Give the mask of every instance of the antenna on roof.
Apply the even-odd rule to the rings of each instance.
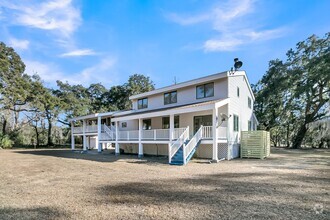
[[[174,82],[173,80],[175,86],[177,84],[177,80],[175,75],[174,78]]]

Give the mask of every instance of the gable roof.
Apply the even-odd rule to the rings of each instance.
[[[191,80],[176,84],[164,87],[147,92],[134,95],[130,96],[129,99],[132,100],[138,99],[161,93],[163,93],[194,85],[200,84],[227,77],[240,75],[245,77],[248,88],[252,95],[253,100],[255,100],[254,95],[252,90],[247,76],[245,72],[246,71],[236,71],[234,75],[230,75],[230,71],[224,71],[226,72],[222,72],[206,76]]]

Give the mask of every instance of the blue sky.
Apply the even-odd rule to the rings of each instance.
[[[183,1],[155,0],[150,1],[116,0],[112,1],[94,0],[46,0],[42,1],[28,0],[0,0],[0,40],[13,47],[21,56],[26,65],[27,74],[38,73],[49,87],[56,85],[56,80],[67,81],[72,84],[87,85],[100,82],[108,87],[126,82],[130,74],[138,73],[151,77],[157,87],[173,84],[174,78],[180,82],[228,70],[233,66],[233,59],[237,57],[244,62],[242,69],[247,71],[251,83],[256,83],[267,70],[269,60],[279,58],[284,60],[286,51],[313,34],[323,37],[326,32],[330,31],[330,1],[326,0],[218,0],[187,0]]]

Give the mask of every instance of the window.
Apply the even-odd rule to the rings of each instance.
[[[170,127],[170,118],[168,117],[163,117],[162,120],[162,128],[165,129],[169,129]],[[179,116],[174,116],[174,128],[179,128]]]
[[[236,115],[234,115],[234,127],[233,125],[234,131],[238,132],[239,130],[239,117]]]
[[[165,93],[164,96],[164,102],[165,106],[167,104],[177,103],[177,91],[172,91],[174,92]]]
[[[127,122],[123,122],[121,123],[122,127],[122,128],[126,128],[127,126]]]
[[[248,97],[248,106],[251,110],[252,102],[252,101],[250,97]]]
[[[151,119],[144,119],[143,122],[143,130],[151,130]]]
[[[237,97],[241,96],[240,95],[240,90],[238,86],[237,88]]]
[[[143,109],[148,107],[148,99],[146,98],[142,98],[144,99],[139,99],[138,102],[138,109]]]
[[[210,97],[214,96],[214,83],[212,82],[213,83],[203,84],[205,85],[200,85],[196,87],[196,98],[199,99],[203,98]]]
[[[252,123],[249,119],[248,122],[248,131],[249,131],[253,130],[252,125]]]

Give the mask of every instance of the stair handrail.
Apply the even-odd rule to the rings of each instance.
[[[186,128],[176,141],[174,142],[170,145],[169,154],[169,163],[171,163],[172,158],[189,137],[189,126],[186,127]]]
[[[115,139],[115,132],[113,132],[105,123],[104,125],[104,129],[105,133],[107,133],[110,137],[111,139]]]
[[[187,160],[188,157],[193,150],[197,145],[198,143],[202,138],[202,135],[203,127],[201,124],[201,126],[195,134],[190,140],[184,147],[183,156],[184,154],[184,164],[186,164]]]
[[[116,127],[111,124],[110,127],[110,131],[111,129],[114,133],[116,131]]]

